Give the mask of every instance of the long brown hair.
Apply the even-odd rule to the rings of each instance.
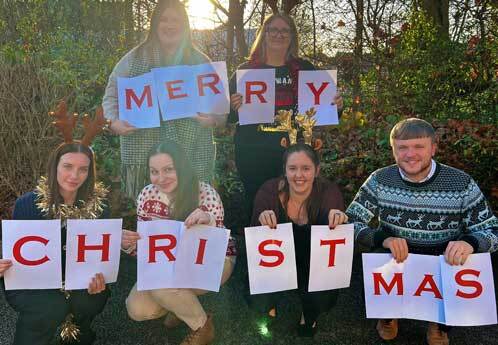
[[[182,147],[178,144],[170,140],[166,140],[152,147],[147,157],[147,166],[149,166],[150,158],[155,155],[160,154],[168,154],[172,159],[176,172],[178,184],[175,193],[172,210],[172,219],[184,221],[192,211],[199,207],[199,180],[194,171]]]
[[[294,153],[302,152],[306,154],[307,157],[311,159],[315,169],[319,169],[320,161],[317,153],[313,148],[306,144],[302,143],[298,143],[288,147],[283,155],[283,171],[284,173],[280,185],[279,191],[283,198],[282,202],[286,212],[290,196],[288,180],[285,175],[288,158]],[[318,176],[314,179],[311,193],[301,206],[302,208],[306,209],[308,217],[308,222],[311,224],[316,224],[322,202],[322,192],[324,188],[325,181],[322,177]]]
[[[152,13],[149,30],[146,39],[137,47],[137,53],[142,55],[146,52],[150,54],[153,47],[157,47],[160,45],[157,31],[162,13],[167,9],[171,9],[177,11],[180,15],[183,26],[183,39],[177,52],[170,63],[173,65],[184,63],[185,64],[194,64],[199,62],[194,60],[194,52],[203,56],[207,62],[208,58],[193,44],[188,15],[183,3],[178,0],[159,0]]]
[[[49,190],[49,204],[57,207],[65,202],[59,191],[59,185],[57,179],[57,168],[61,157],[67,153],[82,153],[88,157],[90,161],[87,178],[79,188],[76,195],[75,206],[82,202],[86,202],[94,191],[96,175],[95,159],[93,151],[88,147],[78,142],[71,143],[64,143],[58,146],[51,154],[48,162],[47,171],[47,182]]]
[[[256,38],[251,48],[249,56],[249,61],[257,61],[263,63],[266,61],[266,57],[265,36],[268,29],[270,25],[275,19],[279,18],[286,22],[289,27],[291,31],[290,36],[291,41],[286,55],[286,60],[294,59],[298,58],[299,45],[297,29],[294,21],[291,17],[285,14],[281,13],[275,13],[266,17],[258,31]]]

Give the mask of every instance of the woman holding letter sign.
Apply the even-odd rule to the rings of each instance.
[[[199,182],[181,147],[172,141],[167,141],[153,147],[148,156],[148,162],[151,184],[145,187],[140,194],[137,201],[137,212],[138,220],[145,221],[160,219],[184,220],[187,227],[199,224],[204,224],[223,228],[224,210],[220,197],[213,187],[203,182]],[[191,328],[191,333],[183,340],[182,345],[205,344],[211,343],[214,338],[214,327],[211,315],[207,315],[199,301],[197,296],[207,292],[195,289],[160,289],[144,291],[138,291],[135,284],[127,299],[126,304],[129,316],[136,321],[155,319],[166,315],[164,324],[168,328],[175,327],[183,321]],[[235,262],[235,248],[234,241],[230,239],[221,280],[221,284],[225,283],[232,273]],[[123,230],[122,248],[129,253],[134,252],[139,235],[135,232]]]
[[[42,177],[36,189],[23,195],[16,200],[13,215],[14,220],[37,220],[62,219],[62,254],[63,274],[65,270],[66,219],[86,219],[107,218],[108,210],[104,203],[107,191],[96,179],[95,156],[89,145],[94,136],[100,132],[105,121],[101,112],[97,114],[97,119],[86,127],[86,133],[81,142],[72,140],[72,131],[76,119],[67,117],[65,104],[61,103],[56,113],[52,113],[57,117],[56,125],[64,133],[65,141],[50,154],[46,178]],[[61,337],[72,344],[92,345],[96,337],[90,326],[92,321],[103,309],[109,297],[109,291],[106,287],[104,276],[98,272],[89,283],[87,290],[76,290],[66,291],[62,289],[28,290],[6,290],[6,298],[11,307],[18,313],[14,345],[49,345],[54,336],[58,327],[62,324]]]
[[[318,156],[314,149],[302,142],[289,147],[285,152],[283,157],[284,165],[284,177],[269,180],[261,187],[256,196],[254,204],[254,210],[251,223],[253,226],[264,225],[275,228],[278,223],[292,222],[293,228],[298,279],[298,292],[302,307],[302,315],[298,327],[298,335],[303,336],[313,336],[316,331],[316,320],[320,313],[327,311],[335,304],[337,297],[336,290],[315,292],[308,292],[308,282],[310,266],[310,253],[311,225],[329,225],[331,229],[340,224],[347,222],[347,216],[341,211],[344,207],[342,195],[338,187],[334,184],[319,176],[320,169]],[[276,312],[275,306],[281,298],[281,293],[271,293],[251,296],[252,302],[260,309],[266,311],[270,310],[269,315],[274,317]]]
[[[225,117],[206,114],[200,114],[194,118],[187,118],[167,121],[163,121],[160,128],[138,129],[127,122],[119,119],[118,106],[117,77],[133,77],[150,72],[152,68],[179,65],[193,65],[209,62],[209,58],[197,49],[192,42],[188,17],[184,5],[179,0],[159,0],[152,14],[150,28],[146,40],[130,51],[118,62],[110,76],[103,100],[105,117],[111,121],[110,127],[113,132],[121,136],[121,150],[122,172],[124,190],[128,197],[135,199],[147,180],[147,166],[142,163],[146,161],[146,154],[151,147],[165,139],[173,140],[183,146],[199,179],[208,182],[212,179],[215,157],[215,150],[212,134],[212,127],[221,126],[225,121]]]
[[[279,13],[268,16],[260,28],[251,49],[250,55],[247,62],[238,67],[238,69],[275,69],[275,114],[280,110],[293,110],[293,119],[297,112],[298,90],[298,77],[299,71],[316,69],[311,63],[299,57],[299,46],[297,30],[293,19],[287,15]],[[283,136],[288,138],[285,133],[280,132],[262,131],[258,124],[236,126],[236,131],[234,139],[235,147],[235,158],[238,171],[244,186],[246,205],[250,215],[256,192],[267,179],[278,177],[281,172],[283,149],[280,145]],[[228,121],[234,123],[238,121],[237,111],[242,105],[244,101],[242,94],[236,93],[236,73],[230,80],[231,100],[231,111]],[[333,101],[341,110],[343,103],[342,96],[338,93]],[[265,124],[265,127],[274,127],[278,124]]]

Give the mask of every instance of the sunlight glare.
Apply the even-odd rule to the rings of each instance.
[[[189,0],[187,9],[190,20],[191,28],[199,30],[208,29],[213,29],[217,24],[216,22],[217,18],[214,13],[214,7],[209,0]],[[224,5],[224,0],[219,2]]]

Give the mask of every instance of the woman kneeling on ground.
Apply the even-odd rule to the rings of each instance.
[[[108,218],[108,210],[103,201],[107,193],[104,187],[95,181],[96,174],[94,154],[88,146],[78,142],[62,144],[52,152],[48,165],[47,177],[41,179],[36,189],[23,195],[16,201],[13,214],[14,220],[39,220],[62,219],[62,244],[63,275],[65,270],[66,219],[80,219]],[[65,320],[70,322],[80,330],[71,344],[92,345],[96,337],[90,326],[92,321],[103,309],[109,296],[109,291],[106,287],[103,275],[99,273],[92,278],[87,290],[64,291],[59,289],[25,290],[6,290],[7,303],[18,313],[14,341],[14,345],[46,345],[51,344],[57,329]],[[10,268],[12,264],[9,260],[0,260],[0,274]]]
[[[151,184],[144,188],[137,199],[137,216],[139,221],[145,221],[163,219],[183,220],[187,228],[197,224],[204,224],[223,228],[224,211],[220,196],[209,184],[199,181],[181,147],[173,141],[165,141],[153,147],[148,156],[148,164]],[[144,291],[137,291],[136,283],[126,300],[126,304],[129,316],[136,321],[155,319],[167,314],[164,323],[167,328],[175,327],[183,321],[190,327],[191,331],[187,337],[182,341],[182,345],[197,345],[210,344],[214,338],[214,328],[212,317],[205,312],[197,297],[208,292],[203,290],[183,288],[167,288]],[[235,250],[234,241],[230,238],[222,275],[221,284],[225,283],[232,273],[235,262]],[[131,231],[124,230],[122,248],[131,253],[136,249],[136,241],[140,238],[138,233]],[[149,207],[153,204],[161,207]]]
[[[342,194],[336,184],[330,182],[320,176],[320,164],[318,155],[314,149],[308,145],[299,143],[289,147],[284,153],[283,159],[284,177],[268,180],[259,190],[255,198],[253,215],[251,222],[253,226],[265,225],[275,229],[277,224],[291,222],[293,229],[298,281],[298,293],[302,308],[301,319],[297,328],[299,336],[313,336],[316,331],[316,324],[319,314],[327,311],[335,305],[337,298],[336,290],[313,292],[308,292],[308,283],[310,267],[310,253],[311,225],[328,225],[332,229],[337,225],[347,222],[347,217],[342,211],[344,207]],[[276,317],[276,305],[283,298],[284,293],[278,292],[251,296],[251,304],[260,311],[269,312],[270,317]]]

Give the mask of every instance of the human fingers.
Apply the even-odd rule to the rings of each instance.
[[[446,262],[450,265],[455,265],[460,262],[460,258],[459,249],[455,241],[450,241],[445,251],[445,256]]]
[[[408,248],[408,246],[406,241],[403,237],[403,239],[399,239],[400,249],[400,262],[404,262],[407,258],[409,253]]]
[[[97,275],[96,273],[96,286],[98,293],[99,293],[105,290],[106,286],[104,275],[102,273],[98,273]]]
[[[329,211],[329,226],[332,230],[333,229],[338,225],[346,223],[348,219],[347,215],[343,212],[339,210],[333,209]]]
[[[136,244],[136,242],[140,239],[140,235],[136,232],[123,229],[122,232],[122,236],[121,245],[124,249],[128,248],[132,245]]]
[[[396,239],[393,239],[390,243],[389,248],[394,259],[399,263],[400,254],[399,251],[398,244]]]
[[[397,263],[401,263],[406,260],[406,259],[408,255],[408,248],[405,239],[397,238],[395,238],[392,242],[392,252],[395,259]]]
[[[212,115],[203,113],[197,113],[197,115],[195,118],[199,123],[201,126],[206,128],[213,127],[216,125],[216,121]]]
[[[4,259],[0,259],[0,276],[12,266],[12,264],[11,260]]]
[[[115,120],[111,122],[110,128],[113,133],[120,135],[126,135],[131,133],[137,130],[138,129],[129,123],[129,122],[121,120]]]
[[[237,110],[239,109],[242,104],[243,98],[241,94],[237,93],[232,95],[230,101],[232,109]]]
[[[277,225],[277,221],[275,213],[272,211],[270,211],[270,219],[271,225],[270,227],[274,229],[275,229]]]
[[[260,215],[259,220],[261,224],[261,225],[265,225],[270,227],[271,228],[275,227],[276,225],[276,218],[273,211],[269,210],[264,210]]]
[[[87,290],[89,294],[95,294],[96,292],[96,284],[97,286],[96,278],[94,277],[92,277],[91,282],[90,280],[89,286]]]

